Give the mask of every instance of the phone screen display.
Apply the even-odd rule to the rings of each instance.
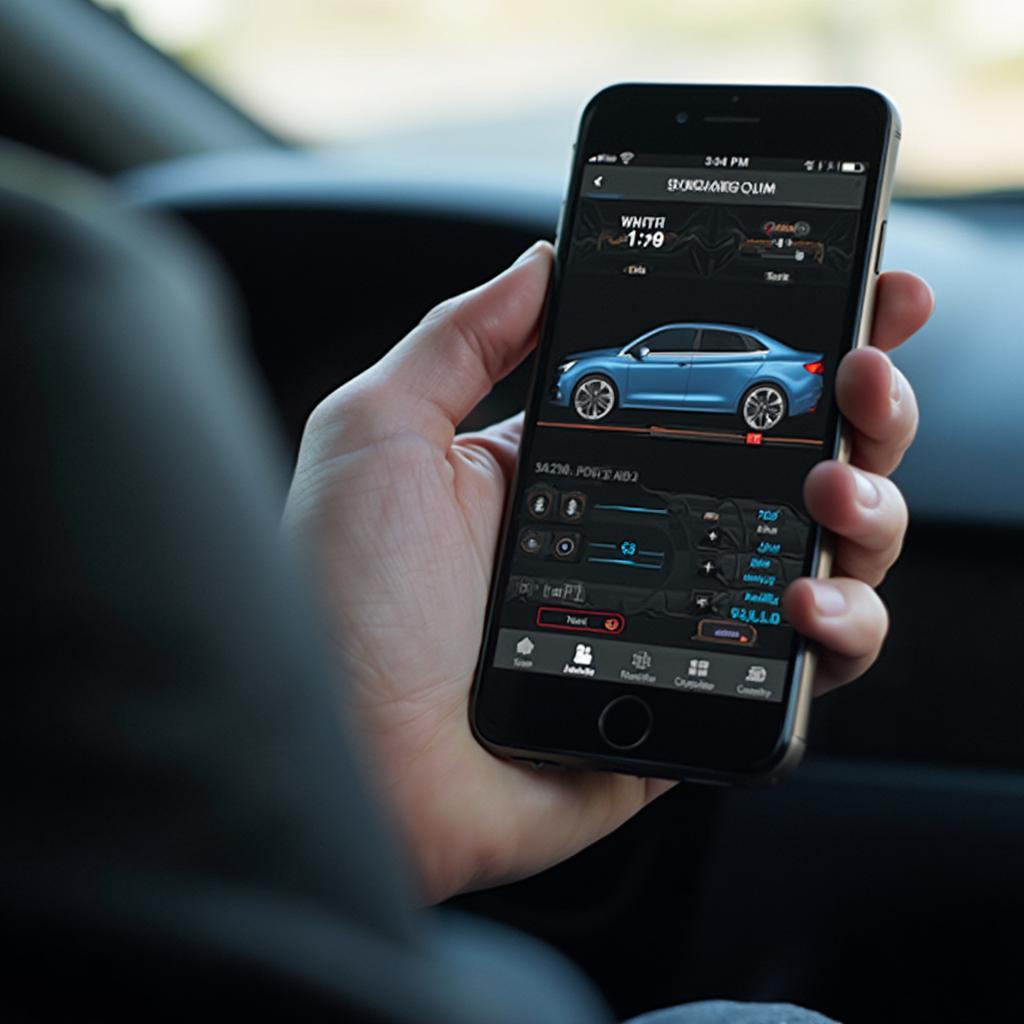
[[[488,662],[497,669],[611,682],[720,699],[774,703],[783,702],[797,639],[782,610],[785,585],[810,568],[815,534],[800,495],[811,465],[834,454],[836,424],[833,385],[840,356],[849,348],[864,267],[857,260],[869,172],[866,154],[680,155],[593,152],[578,163],[569,235],[538,368],[539,406],[527,436],[495,613]]]

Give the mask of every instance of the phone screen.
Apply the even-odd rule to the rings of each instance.
[[[864,267],[857,250],[870,218],[864,211],[872,154],[864,152],[775,154],[600,152],[581,153],[560,273],[538,364],[540,400],[532,407],[486,658],[494,669],[661,689],[709,701],[783,702],[797,639],[781,608],[785,586],[810,568],[815,533],[802,501],[802,484],[814,462],[834,455],[837,419],[832,388],[840,356],[849,349]]]

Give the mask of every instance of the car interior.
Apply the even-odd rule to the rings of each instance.
[[[934,319],[894,359],[915,385],[921,408],[920,435],[894,478],[906,494],[912,520],[903,555],[881,588],[893,626],[880,661],[860,683],[816,700],[807,758],[792,779],[773,789],[738,790],[684,784],[597,845],[535,878],[453,899],[452,907],[511,925],[559,949],[586,973],[621,1017],[669,1004],[706,998],[795,1002],[852,1024],[1002,1020],[1019,1004],[1017,923],[1024,913],[1024,705],[1013,623],[1024,610],[1024,475],[1020,470],[1024,423],[1021,283],[1024,279],[1024,189],[933,194],[896,192],[888,230],[884,266],[911,269],[929,280],[938,298]],[[308,413],[326,393],[374,362],[436,303],[497,273],[536,239],[554,236],[562,183],[450,180],[335,154],[287,141],[135,33],[123,20],[84,0],[14,0],[0,6],[0,135],[87,169],[127,206],[183,224],[226,269],[252,357],[286,444],[295,451]],[[498,386],[465,422],[475,428],[521,409],[529,374],[523,365]]]

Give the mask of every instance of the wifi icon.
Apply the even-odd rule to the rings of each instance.
[[[628,151],[620,153],[620,159],[623,165],[628,165],[635,155],[633,152]]]

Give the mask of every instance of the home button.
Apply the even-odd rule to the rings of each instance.
[[[603,739],[611,746],[621,750],[629,750],[641,744],[650,733],[652,722],[652,713],[647,703],[639,698],[632,696],[621,696],[608,703],[601,712],[598,721],[598,729]]]

